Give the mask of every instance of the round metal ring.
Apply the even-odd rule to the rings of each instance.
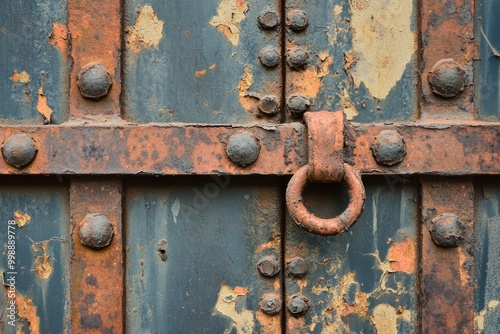
[[[364,207],[365,199],[365,190],[359,174],[349,165],[344,162],[344,180],[348,186],[350,200],[346,210],[337,217],[326,219],[318,217],[308,211],[304,205],[302,195],[302,191],[308,183],[307,173],[308,169],[308,165],[301,167],[294,175],[287,186],[286,195],[286,201],[289,212],[291,216],[297,224],[309,232],[323,236],[336,235],[340,234],[344,232],[357,221]]]

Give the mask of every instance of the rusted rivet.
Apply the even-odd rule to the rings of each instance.
[[[307,272],[308,270],[308,266],[307,262],[303,259],[299,257],[297,257],[290,259],[287,263],[286,268],[289,275],[300,278],[304,276]]]
[[[401,162],[406,154],[406,147],[404,141],[402,137],[397,131],[393,130],[383,130],[376,136],[374,141],[371,146],[372,152],[377,162],[382,165],[391,166]]]
[[[272,46],[266,46],[260,51],[259,56],[259,57],[261,64],[267,67],[272,68],[277,67],[280,61],[280,57],[278,49]]]
[[[305,30],[309,24],[309,20],[307,15],[304,11],[295,9],[291,10],[289,10],[286,15],[286,24],[288,28],[295,32],[299,32]]]
[[[30,164],[35,158],[37,154],[37,149],[34,141],[29,135],[25,134],[14,134],[7,139],[4,143],[2,147],[2,151],[4,159],[8,164],[17,168],[23,168]]]
[[[263,313],[264,313],[268,315],[274,315],[278,314],[281,310],[281,306],[282,304],[280,295],[276,293],[265,293],[260,300],[259,306]]]
[[[279,24],[279,17],[276,11],[273,10],[269,8],[265,8],[259,15],[257,20],[261,28],[265,30],[271,30],[276,28]]]
[[[307,311],[309,307],[310,303],[308,298],[302,295],[294,295],[290,297],[290,298],[287,305],[288,309],[293,316],[298,317],[304,315]]]
[[[449,248],[458,246],[459,242],[463,235],[464,231],[464,225],[460,218],[453,214],[449,213],[444,213],[439,215],[432,219],[430,226],[430,230],[431,236],[434,242],[439,246]]]
[[[297,118],[302,117],[305,112],[308,111],[310,104],[311,106],[311,100],[307,97],[302,95],[294,94],[289,97],[287,101],[287,108],[291,115],[293,117]]]
[[[279,112],[279,104],[277,98],[274,96],[268,95],[261,98],[258,107],[261,112],[270,115],[275,114]]]
[[[113,235],[113,228],[106,216],[100,213],[92,213],[86,215],[79,225],[79,235],[81,243],[85,245],[95,249],[99,249],[105,247],[109,245],[112,239]]]
[[[260,273],[264,276],[268,277],[272,277],[279,273],[280,269],[280,265],[275,256],[265,256],[260,259],[257,264],[257,267]]]
[[[77,84],[83,97],[97,100],[107,95],[112,83],[111,77],[109,73],[106,69],[101,63],[97,62],[91,62],[84,66],[80,71],[77,76]]]
[[[431,89],[433,93],[445,98],[450,98],[458,96],[464,89],[466,76],[464,68],[453,59],[443,59],[435,63],[429,72],[428,79]]]
[[[226,152],[229,158],[236,164],[242,167],[248,166],[255,162],[260,152],[260,144],[258,139],[252,133],[248,132],[240,132],[235,134],[230,137],[226,147]]]
[[[307,51],[302,48],[298,47],[292,49],[287,52],[287,62],[292,69],[299,70],[303,69],[307,66],[309,58]]]

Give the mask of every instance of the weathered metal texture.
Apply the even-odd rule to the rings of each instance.
[[[127,272],[126,283],[127,333],[281,333],[281,314],[267,315],[262,311],[261,298],[270,293],[281,295],[281,274],[266,278],[259,273],[258,265],[262,257],[271,256],[281,262],[281,238],[280,229],[282,205],[277,179],[272,177],[250,180],[227,176],[154,179],[140,179],[126,188],[126,238]],[[275,313],[277,305],[268,298],[263,308],[269,313]]]
[[[285,32],[286,38],[285,52],[290,53],[298,47],[308,52],[308,66],[304,69],[293,69],[287,64],[286,71],[286,101],[292,94],[300,94],[311,98],[310,110],[344,110],[348,119],[364,122],[387,120],[410,120],[416,115],[417,86],[417,15],[418,9],[416,0],[393,1],[389,3],[382,1],[307,0],[287,0],[285,10],[287,16],[298,10],[305,12],[309,20],[309,25],[303,30],[298,32],[287,27]],[[286,115],[291,119],[298,119],[288,110]]]
[[[288,310],[286,316],[287,333],[417,333],[419,312],[417,300],[418,252],[418,190],[415,184],[405,182],[403,178],[364,178],[367,194],[366,206],[359,220],[347,233],[332,237],[323,237],[310,234],[300,228],[288,217],[286,225],[285,242],[285,263],[296,257],[302,257],[307,263],[309,268],[306,274],[301,277],[285,273],[287,303],[293,295],[299,294],[309,299],[310,307],[304,316],[292,315]],[[337,185],[312,184],[304,195],[306,204],[312,211],[323,217],[333,217],[346,208],[348,199],[346,192],[332,190]]]
[[[476,225],[476,271],[475,283],[477,284],[475,295],[475,333],[500,333],[500,297],[499,293],[500,289],[500,259],[498,255],[500,252],[500,226],[499,203],[500,193],[498,185],[498,179],[481,179],[476,188],[476,215],[475,219]]]
[[[8,1],[2,1],[0,13],[0,97],[0,122],[11,124],[43,124],[48,122],[61,123],[66,119],[68,111],[67,100],[68,84],[68,50],[69,34],[66,26],[67,22],[67,1],[58,1],[43,0],[30,2]]]
[[[71,179],[70,188],[70,200],[72,241],[71,280],[71,327],[72,333],[123,333],[124,313],[123,307],[124,301],[124,259],[122,225],[122,198],[121,181],[117,179],[102,179],[96,178],[88,179],[75,177]],[[80,237],[81,222],[93,213],[99,213],[105,216],[112,226],[114,235],[110,245],[105,248],[97,250],[88,247],[81,242]]]
[[[59,183],[56,178],[23,180],[17,177],[11,177],[8,179],[2,178],[0,182],[0,222],[2,230],[0,234],[0,246],[2,250],[2,260],[0,264],[0,273],[2,285],[0,296],[0,332],[5,334],[24,333],[68,333],[70,328],[69,289],[70,234],[69,217],[69,201],[66,183]],[[15,306],[16,310],[14,325],[7,324],[12,320],[8,317],[10,313],[8,309],[11,299],[7,296],[11,291],[11,276],[15,276]],[[8,267],[8,251],[13,242],[8,243],[8,234],[15,236],[15,261],[13,270]],[[14,225],[9,225],[8,221],[14,221]]]
[[[478,116],[483,119],[499,119],[500,101],[500,42],[497,37],[497,33],[500,29],[500,20],[498,14],[500,11],[500,2],[493,0],[481,0],[477,1],[476,30],[476,40],[479,41],[479,60],[476,64],[475,89],[475,100],[478,107]]]
[[[73,61],[71,74],[70,97],[70,117],[79,118],[92,115],[105,116],[113,116],[120,115],[119,99],[121,92],[121,50],[122,14],[121,1],[111,0],[103,0],[96,5],[95,1],[89,0],[70,0],[68,4],[68,23],[71,34],[71,56]],[[109,73],[112,82],[111,87],[107,95],[98,101],[81,96],[77,81],[78,74],[88,63],[99,62]],[[94,86],[98,83],[94,80],[92,85]]]
[[[169,2],[153,0],[145,4],[139,0],[126,0],[125,5],[125,19],[124,117],[138,123],[157,122],[245,123],[264,122],[280,122],[281,114],[267,114],[259,111],[259,99],[271,95],[279,101],[281,97],[281,63],[270,67],[264,67],[258,57],[261,50],[267,47],[276,48],[277,52],[265,59],[275,58],[281,54],[281,23],[273,29],[262,29],[258,21],[261,13],[275,11],[280,20],[280,0],[217,0]]]
[[[421,323],[422,333],[474,333],[474,267],[475,263],[474,254],[474,191],[471,179],[465,178],[439,178],[435,177],[422,179],[422,220],[423,218],[421,241]],[[436,244],[432,237],[431,232],[433,221],[436,217],[445,213],[454,214],[460,218],[464,226],[463,235],[457,247],[451,248],[444,248]]]
[[[437,118],[464,118],[473,119],[475,115],[473,100],[473,80],[474,42],[474,0],[457,0],[445,1],[423,0],[421,4],[421,73],[423,101],[421,107],[421,116],[428,119]],[[445,98],[435,94],[431,90],[431,83],[438,70],[434,65],[444,59],[454,60],[465,72],[464,90],[455,97]],[[440,74],[443,80],[436,80],[445,91],[463,80],[451,72],[444,71]]]

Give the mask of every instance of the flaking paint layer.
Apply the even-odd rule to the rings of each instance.
[[[24,213],[24,214],[18,211],[15,211],[14,214],[14,220],[15,224],[19,227],[22,227],[29,223],[31,219],[30,215],[28,213]]]
[[[140,10],[135,23],[133,26],[128,26],[125,28],[126,38],[126,48],[136,54],[148,48],[156,47],[163,36],[164,21],[160,20],[150,5],[146,5]]]
[[[229,318],[232,320],[232,327],[236,330],[237,334],[249,334],[254,333],[255,323],[254,314],[250,311],[246,309],[246,301],[245,303],[246,296],[250,291],[243,287],[238,286],[234,288],[229,287],[226,283],[222,283],[214,310],[214,315],[219,314]],[[228,332],[232,332],[230,328]]]
[[[209,24],[218,29],[228,40],[232,45],[237,46],[239,42],[240,34],[240,23],[246,18],[246,13],[249,9],[248,2],[247,0],[221,0],[217,9],[217,15],[212,17]]]

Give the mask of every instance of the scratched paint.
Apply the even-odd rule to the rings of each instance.
[[[125,28],[126,44],[126,48],[137,54],[146,49],[158,46],[163,34],[164,21],[160,20],[150,5],[144,5],[139,12],[136,20],[134,26],[128,26]]]
[[[246,17],[246,12],[248,11],[249,7],[247,0],[221,0],[217,8],[217,15],[211,18],[210,25],[217,28],[228,40],[232,44],[237,47],[240,37],[240,24]]]

